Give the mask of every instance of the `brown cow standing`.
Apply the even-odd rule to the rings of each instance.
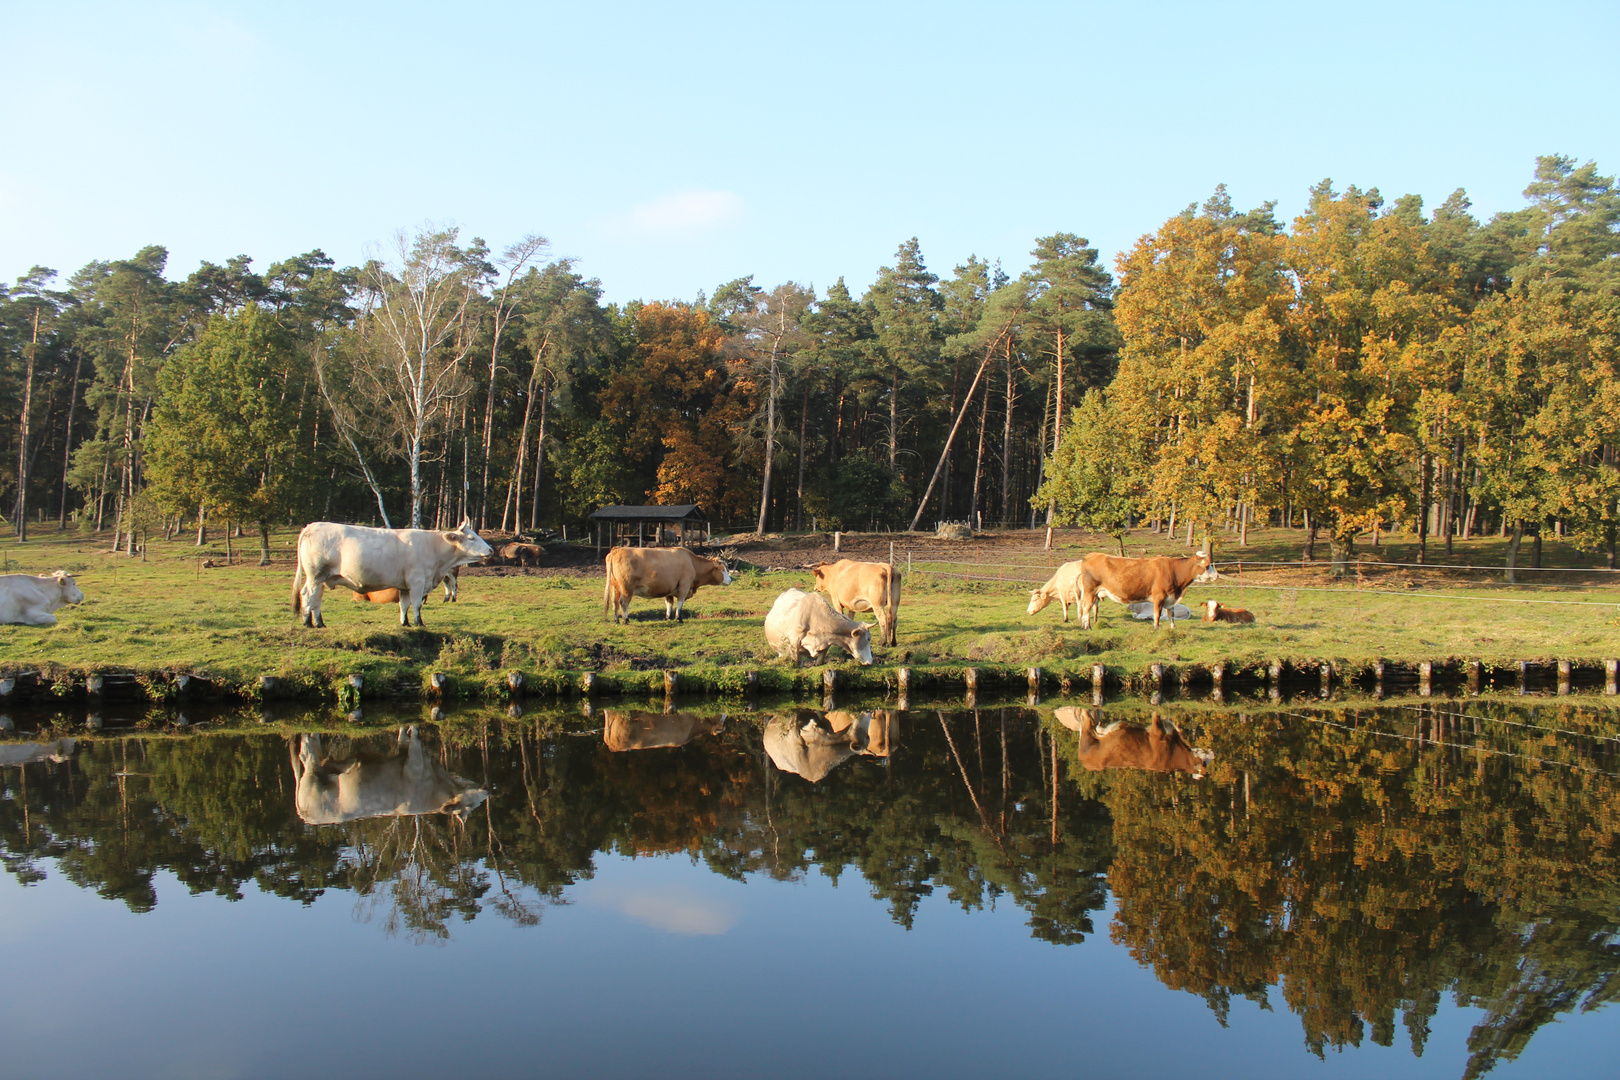
[[[701,585],[730,585],[732,577],[719,559],[700,556],[686,549],[628,548],[622,547],[611,550],[605,558],[604,616],[627,623],[630,600],[635,596],[665,599],[667,619],[683,620],[683,605]]]
[[[873,563],[846,559],[831,563],[820,563],[813,567],[816,591],[826,593],[836,609],[851,612],[874,612],[880,630],[879,644],[893,646],[897,644],[897,618],[901,597],[901,573],[887,563]]]
[[[1153,603],[1153,621],[1156,630],[1162,614],[1180,600],[1188,587],[1195,583],[1208,583],[1216,579],[1210,552],[1201,552],[1189,557],[1122,558],[1095,551],[1081,560],[1080,581],[1080,624],[1082,629],[1091,629],[1096,621],[1099,598],[1106,597],[1122,604],[1145,600]],[[1174,616],[1169,614],[1170,626],[1174,627]]]
[[[1255,620],[1254,614],[1244,609],[1226,607],[1215,600],[1208,600],[1206,604],[1203,620],[1207,622],[1224,622],[1238,624],[1252,624]]]
[[[609,708],[604,710],[604,741],[609,750],[617,752],[649,749],[682,747],[697,736],[717,734],[723,727],[727,717],[723,714],[707,717],[688,712],[656,713],[638,710],[621,710]]]
[[[1194,779],[1202,779],[1214,757],[1210,750],[1190,748],[1177,727],[1155,714],[1151,724],[1145,728],[1120,722],[1096,728],[1096,710],[1064,706],[1055,710],[1055,718],[1066,727],[1079,732],[1078,757],[1080,764],[1092,772],[1112,768],[1124,768],[1161,772],[1186,772]]]

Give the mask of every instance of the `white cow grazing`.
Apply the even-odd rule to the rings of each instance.
[[[76,605],[83,602],[84,596],[70,575],[63,571],[58,571],[51,575],[34,575],[18,574],[0,575],[0,624],[17,624],[39,626],[54,626],[58,620],[52,613],[67,604]]]
[[[300,818],[311,825],[337,824],[363,818],[390,816],[411,816],[432,813],[454,813],[463,819],[485,801],[489,793],[470,781],[454,775],[424,751],[415,726],[400,729],[396,749],[385,755],[364,754],[338,759],[324,757],[319,735],[300,735],[291,758],[296,789],[295,806]]]
[[[833,645],[841,645],[863,665],[871,665],[870,635],[871,625],[850,618],[834,611],[820,595],[789,588],[779,595],[765,621],[764,628],[767,642],[782,659],[793,659],[797,668],[807,654],[815,662],[824,662]]]
[[[364,593],[389,588],[398,589],[401,624],[421,626],[420,608],[429,591],[458,568],[489,556],[493,552],[464,519],[456,530],[443,532],[420,529],[382,529],[325,522],[309,523],[298,538],[298,566],[293,585],[293,611],[302,613],[304,626],[324,627],[321,611],[322,590],[330,583]]]

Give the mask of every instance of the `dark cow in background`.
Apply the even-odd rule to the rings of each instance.
[[[1064,706],[1055,710],[1055,718],[1066,727],[1079,733],[1078,761],[1090,771],[1119,768],[1161,772],[1186,772],[1194,779],[1203,779],[1214,757],[1210,751],[1190,747],[1177,727],[1156,714],[1147,728],[1118,722],[1098,728],[1096,724],[1096,710]]]
[[[1161,615],[1176,604],[1192,584],[1213,582],[1216,578],[1211,552],[1204,551],[1188,557],[1122,558],[1095,551],[1081,560],[1079,579],[1080,589],[1079,608],[1081,629],[1092,629],[1096,621],[1099,599],[1105,597],[1121,604],[1143,601],[1152,603],[1154,627],[1158,628]],[[1170,626],[1174,627],[1174,615],[1169,613]]]

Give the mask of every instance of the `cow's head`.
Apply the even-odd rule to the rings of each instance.
[[[1039,612],[1049,605],[1054,597],[1043,588],[1030,591],[1030,602],[1026,614],[1033,615]]]
[[[691,553],[698,572],[694,586],[706,584],[730,585],[733,579],[724,559],[717,557],[701,556]]]
[[[851,632],[847,641],[846,646],[854,657],[864,666],[869,666],[874,662],[870,646],[871,624],[861,623],[859,628]]]
[[[1213,544],[1205,550],[1197,552],[1194,558],[1202,564],[1201,572],[1194,578],[1194,583],[1205,584],[1212,583],[1217,580],[1218,575],[1213,562]]]
[[[1220,605],[1218,601],[1212,599],[1205,602],[1205,613],[1203,617],[1203,621],[1212,622],[1217,620]]]
[[[814,577],[814,591],[827,592],[826,569],[830,564],[824,562],[815,564],[811,567]]]
[[[82,603],[84,599],[84,595],[75,582],[72,576],[65,571],[56,571],[52,576],[57,582],[61,590],[63,601],[67,604],[76,605]]]
[[[462,553],[463,557],[469,560],[483,559],[493,555],[493,549],[482,539],[471,526],[469,518],[464,517],[457,529],[442,533],[443,538]]]
[[[1154,738],[1168,743],[1170,752],[1169,759],[1171,770],[1186,772],[1193,780],[1203,780],[1214,758],[1213,752],[1207,749],[1191,747],[1178,727],[1173,723],[1164,721],[1156,714],[1149,730]]]

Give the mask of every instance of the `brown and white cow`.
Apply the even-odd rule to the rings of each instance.
[[[1148,728],[1119,722],[1097,728],[1095,710],[1064,706],[1055,710],[1055,718],[1066,727],[1079,733],[1078,762],[1090,771],[1121,768],[1161,772],[1186,772],[1194,779],[1202,779],[1214,757],[1210,750],[1190,748],[1177,727],[1156,714]]]
[[[631,597],[663,598],[666,605],[666,619],[684,620],[683,605],[701,585],[730,585],[733,579],[721,560],[698,555],[686,549],[636,548],[621,547],[610,550],[605,560],[604,618],[611,614],[612,621],[627,623]]]
[[[784,660],[792,658],[797,668],[807,655],[815,663],[825,662],[833,646],[840,645],[863,665],[871,665],[873,660],[870,648],[871,624],[857,621],[833,610],[819,595],[789,588],[779,595],[765,619],[764,630],[767,643]]]
[[[1125,558],[1094,552],[1080,561],[1080,624],[1082,629],[1091,629],[1096,621],[1099,599],[1105,597],[1122,604],[1145,600],[1152,604],[1154,627],[1158,628],[1161,615],[1173,607],[1192,584],[1213,582],[1217,577],[1208,551],[1185,557]],[[1173,613],[1168,614],[1170,625],[1175,626]]]
[[[723,728],[726,718],[724,714],[707,717],[688,712],[659,713],[637,710],[610,709],[604,709],[604,741],[609,750],[617,752],[650,749],[682,747],[698,736],[716,734]]]
[[[878,643],[889,646],[897,645],[897,619],[901,596],[901,573],[887,563],[873,563],[846,559],[831,563],[821,563],[814,566],[815,590],[827,594],[835,608],[850,613],[871,612],[875,615],[880,632]]]
[[[298,565],[293,584],[292,610],[303,615],[304,626],[325,626],[321,613],[322,592],[329,582],[361,593],[398,588],[401,624],[409,627],[413,614],[417,626],[422,626],[420,608],[429,591],[459,568],[489,556],[492,550],[465,518],[457,529],[443,532],[421,529],[382,529],[327,522],[314,522],[302,529],[297,543]],[[455,590],[447,584],[447,593],[453,596]]]
[[[1210,600],[1206,602],[1203,621],[1210,622],[1224,622],[1236,624],[1251,624],[1255,622],[1255,618],[1252,613],[1245,609],[1227,607],[1215,600]]]
[[[326,758],[319,735],[303,735],[294,740],[291,757],[295,781],[295,808],[300,818],[311,825],[337,824],[363,818],[453,812],[463,819],[486,800],[489,793],[472,782],[454,775],[424,751],[415,726],[401,728],[393,751],[379,754],[363,751],[344,758]]]
[[[1034,615],[1056,600],[1062,605],[1064,622],[1069,621],[1068,605],[1073,602],[1078,610],[1081,561],[1071,561],[1061,565],[1047,582],[1038,589],[1031,591],[1027,614]]]
[[[53,612],[65,605],[76,605],[83,602],[84,596],[72,577],[63,570],[49,575],[10,574],[0,576],[0,624],[15,624],[37,626],[52,626],[58,621]]]

